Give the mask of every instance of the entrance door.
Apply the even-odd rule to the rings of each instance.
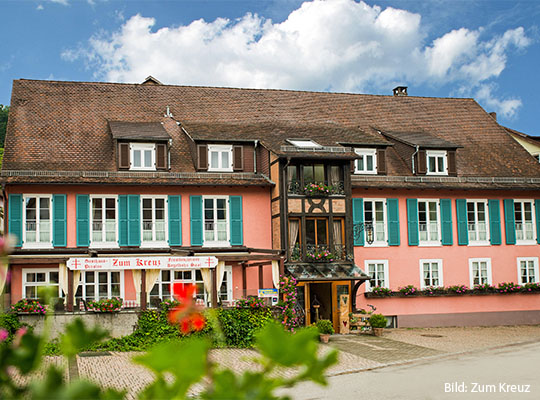
[[[319,319],[327,319],[332,321],[335,330],[339,333],[339,296],[343,294],[350,294],[350,281],[314,281],[310,282],[298,282],[299,290],[303,294],[298,297],[301,297],[303,301],[300,301],[305,308],[305,318],[306,326],[316,322],[317,314]],[[349,299],[349,309],[351,303]],[[319,307],[314,306],[319,305]]]

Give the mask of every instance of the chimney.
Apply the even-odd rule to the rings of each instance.
[[[489,114],[496,122],[497,120],[497,113],[495,112],[490,112]]]
[[[407,86],[397,86],[397,87],[393,89],[393,95],[396,96],[408,96],[407,91]]]

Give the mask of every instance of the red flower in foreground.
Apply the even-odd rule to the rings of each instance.
[[[168,319],[170,323],[179,325],[180,330],[185,334],[195,331],[199,331],[204,328],[206,321],[204,317],[200,312],[198,307],[195,302],[196,287],[192,284],[174,283],[172,290],[175,298],[180,304],[176,307],[171,309],[168,314]]]

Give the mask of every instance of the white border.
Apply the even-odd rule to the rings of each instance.
[[[50,277],[48,274],[50,272],[57,272],[59,275],[59,268],[21,268],[22,276],[22,290],[21,295],[23,299],[27,299],[25,298],[26,293],[25,289],[28,284],[37,283],[35,282],[27,282],[27,278],[26,273],[47,273],[47,282],[39,282],[39,285],[30,285],[28,286],[41,287],[51,286]],[[58,281],[58,292],[60,298],[63,291],[62,290]]]
[[[130,170],[141,171],[156,171],[156,151],[154,143],[144,143],[132,142],[128,145],[130,145]],[[144,150],[152,150],[151,154],[152,154],[151,162],[152,166],[150,167],[146,167],[142,164],[144,164]],[[137,150],[141,151],[141,167],[134,167],[133,162],[134,158],[133,153]]]
[[[487,271],[488,277],[487,275],[488,284],[493,285],[492,276],[491,258],[469,258],[469,282],[471,290],[474,286],[474,277],[472,267],[473,262],[486,262],[487,264]]]
[[[421,289],[424,289],[430,287],[443,287],[444,285],[443,274],[443,260],[441,259],[420,259],[419,261],[420,277],[420,285]],[[423,263],[437,263],[438,265],[439,284],[438,285],[434,285],[426,286],[424,281],[423,274]]]
[[[539,281],[540,283],[539,270],[539,258],[537,257],[517,257],[517,280],[519,285],[521,285],[526,284],[521,281],[520,261],[531,261],[531,259],[534,263],[534,268],[535,278],[534,282],[538,283]]]
[[[384,264],[383,269],[385,277],[385,284],[383,287],[390,289],[389,280],[389,260],[365,260],[364,263],[365,272],[368,276],[369,274],[369,267],[368,269],[369,264]],[[368,278],[365,284],[365,291],[367,292],[371,292],[372,290],[370,283]]]
[[[448,152],[444,150],[426,150],[426,175],[435,176],[447,176],[448,174]],[[441,157],[439,156],[443,156],[443,172],[429,172],[429,158],[432,157]]]
[[[363,218],[365,224],[365,205],[366,201],[372,202],[381,201],[383,204],[384,229],[385,233],[383,241],[378,241],[374,240],[374,242],[370,245],[367,241],[367,237],[365,229],[363,230],[364,240],[364,247],[388,247],[388,232],[387,209],[387,203],[386,205],[387,199],[385,198],[363,198]],[[375,213],[375,210],[372,211]],[[374,237],[375,240],[375,234]]]
[[[491,228],[489,216],[489,208],[487,199],[466,199],[465,211],[466,211],[467,236],[468,246],[491,246],[491,234],[490,230]],[[485,207],[486,225],[487,226],[486,230],[487,240],[480,240],[470,241],[468,233],[468,203],[483,203]],[[475,220],[479,214],[477,213],[478,209],[477,206],[475,206]]]
[[[168,196],[164,195],[140,195],[140,219],[141,227],[140,231],[141,235],[141,248],[156,248],[169,247],[169,233],[168,229],[169,227],[168,204]],[[152,222],[155,227],[155,199],[163,199],[165,204],[164,208],[165,234],[165,241],[143,241],[143,199],[152,199]],[[153,235],[155,232],[153,229]]]
[[[90,227],[89,231],[90,233],[89,242],[90,240],[89,248],[118,248],[119,246],[118,239],[119,241],[119,206],[118,195],[106,194],[102,195],[94,194],[89,196],[89,221]],[[101,199],[106,200],[104,199],[111,198],[115,200],[115,242],[92,242],[93,224],[93,216],[92,199]],[[105,215],[102,216],[105,217]],[[102,220],[105,221],[105,219]]]
[[[418,247],[435,247],[442,246],[441,217],[440,203],[440,199],[433,199],[435,198],[428,199],[425,198],[421,199],[417,199],[417,209],[418,231]],[[420,223],[419,216],[419,202],[432,202],[435,201],[436,203],[437,218],[438,240],[436,241],[428,240],[423,242],[420,237],[420,232],[419,227]],[[428,216],[429,212],[428,206],[426,209],[426,217]]]
[[[364,170],[362,170],[358,169],[358,159],[354,159],[354,174],[368,174],[375,175],[378,173],[377,168],[377,151],[376,149],[366,148],[355,148],[354,151],[357,154],[361,156],[369,155],[373,156],[373,171],[369,171],[364,168]],[[366,167],[368,163],[365,163],[364,167]]]
[[[203,223],[203,247],[231,247],[230,240],[230,228],[231,220],[230,222],[229,204],[230,196],[202,196],[202,201]],[[226,207],[225,211],[226,215],[227,227],[226,231],[227,237],[226,241],[213,241],[207,242],[205,239],[205,221],[206,223],[205,214],[205,199],[211,199],[215,200],[220,199],[224,199],[225,201]],[[218,213],[214,212],[215,216],[215,220],[217,221],[217,214]],[[214,211],[216,210],[214,207]],[[215,208],[215,202],[214,205]]]
[[[532,206],[531,208],[532,218],[533,236],[533,240],[518,240],[517,235],[517,231],[515,228],[516,221],[514,220],[514,231],[516,238],[516,245],[537,245],[536,237],[537,237],[535,216],[536,214],[535,203],[534,199],[513,199],[514,203],[514,210],[511,211],[514,213],[514,217],[515,219],[515,203],[518,202],[523,203],[530,202]],[[522,211],[523,214],[523,208]]]
[[[212,145],[208,144],[208,156],[207,154],[208,161],[208,172],[233,172],[233,151],[232,145]],[[211,152],[217,152],[221,155],[221,152],[229,152],[229,167],[225,167],[221,165],[222,161],[221,156],[218,157],[218,163],[221,167],[212,168],[211,163]]]
[[[49,249],[53,248],[53,206],[52,202],[53,197],[52,194],[23,194],[22,197],[23,201],[22,212],[22,249]],[[32,242],[29,244],[26,239],[26,199],[32,197],[36,197],[36,222],[41,221],[39,217],[40,208],[39,207],[39,198],[49,198],[49,210],[50,232],[50,242]],[[36,239],[38,235],[38,226],[36,226]],[[67,216],[67,210],[66,213]]]

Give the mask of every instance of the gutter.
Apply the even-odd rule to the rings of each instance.
[[[419,150],[419,145],[416,145],[415,148],[416,149],[414,153],[413,153],[411,157],[412,167],[412,172],[414,176],[416,174],[415,170],[415,166],[414,157],[418,154]]]

